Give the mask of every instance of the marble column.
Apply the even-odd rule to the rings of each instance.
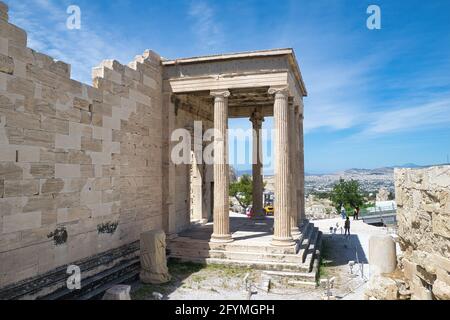
[[[263,205],[263,188],[262,165],[262,154],[261,149],[262,145],[262,141],[261,137],[262,133],[261,131],[264,120],[260,113],[256,111],[253,114],[250,120],[253,126],[253,157],[252,166],[253,184],[252,195],[253,203],[254,219],[260,219],[264,218]]]
[[[273,87],[269,89],[269,94],[275,94],[274,111],[275,143],[274,142],[275,165],[275,199],[274,208],[275,212],[274,223],[274,235],[271,244],[275,246],[292,246],[295,244],[291,234],[291,223],[290,210],[291,206],[290,199],[290,182],[289,147],[289,115],[288,92],[287,88],[275,88]]]
[[[298,212],[299,216],[298,220],[299,224],[303,224],[304,220],[306,220],[305,207],[305,181],[304,158],[304,130],[303,126],[304,116],[304,108],[302,104],[299,108],[298,122],[299,134],[297,135],[299,139],[299,151],[298,155],[299,169],[299,180],[298,193],[299,191],[298,200],[299,207]]]
[[[298,190],[299,170],[298,166],[299,166],[298,158],[299,148],[299,140],[297,136],[298,128],[297,130],[296,106],[289,106],[289,116],[290,134],[289,134],[291,150],[290,151],[291,184],[291,207],[290,211],[291,223],[291,233],[294,239],[299,237],[300,233],[298,226]]]
[[[214,98],[214,184],[214,213],[213,233],[211,239],[212,242],[229,242],[233,241],[230,233],[229,214],[229,172],[228,149],[228,99],[230,92],[226,90],[220,91],[211,91],[211,94]]]

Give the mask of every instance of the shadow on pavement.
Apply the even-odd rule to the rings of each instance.
[[[353,235],[347,236],[339,234],[323,234],[323,243],[322,256],[327,262],[327,266],[338,266],[347,265],[349,261],[354,261],[357,263],[362,263],[367,264],[368,260],[365,254],[361,244],[357,235]]]

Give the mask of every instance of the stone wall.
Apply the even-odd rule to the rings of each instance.
[[[141,232],[162,227],[163,185],[162,154],[163,147],[162,70],[159,56],[149,50],[126,66],[114,61],[105,61],[93,71],[93,87],[70,79],[70,65],[27,48],[27,33],[9,22],[6,4],[0,3],[0,288],[24,279],[28,279],[73,262],[138,240]]]
[[[417,170],[413,169],[396,169],[395,174],[396,198],[398,209],[397,215],[398,221],[398,232],[400,244],[402,251],[401,265],[404,276],[410,288],[412,299],[450,299],[450,165]]]

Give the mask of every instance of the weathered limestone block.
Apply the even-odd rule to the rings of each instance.
[[[14,110],[15,106],[15,103],[12,97],[9,97],[5,95],[4,96],[3,93],[0,96],[0,108],[5,109],[10,111]]]
[[[23,144],[33,146],[38,146],[50,149],[54,148],[55,142],[55,134],[53,133],[40,130],[34,130],[24,129],[23,133],[24,135],[24,140]]]
[[[3,219],[3,230],[1,231],[5,234],[8,233],[13,233],[19,231],[40,228],[41,226],[41,212],[26,212],[28,213],[23,213],[4,216]]]
[[[8,114],[6,118],[6,125],[9,127],[20,128],[27,129],[40,130],[40,117],[39,115],[24,113],[19,113],[15,112],[15,113]]]
[[[392,273],[396,268],[397,264],[396,247],[395,242],[391,236],[387,235],[383,235],[379,236],[374,236],[370,238],[369,243],[369,260],[371,271],[381,274]]]
[[[9,56],[9,43],[8,39],[1,37],[0,38],[0,52],[1,54]]]
[[[24,206],[22,210],[26,213],[30,212],[47,211],[54,210],[55,206],[55,201],[53,197],[51,196],[34,196],[27,198],[27,201],[25,206]]]
[[[6,21],[4,19],[0,19],[0,37],[7,38],[9,42],[10,45],[15,45],[19,47],[25,47],[27,43],[27,35],[25,31],[21,29],[14,25],[10,24]]]
[[[86,154],[86,152],[78,150],[70,150],[66,152],[60,152],[56,153],[56,162],[62,164],[70,164],[74,165],[79,164],[91,164],[92,162],[90,155]]]
[[[171,278],[167,267],[166,252],[166,236],[163,230],[153,230],[141,234],[140,245],[140,254],[141,268],[140,278],[142,282],[152,284],[159,284],[168,282]]]
[[[14,73],[14,69],[15,65],[13,60],[11,57],[1,54],[0,55],[0,72],[6,73],[11,75]]]
[[[103,115],[98,113],[93,113],[91,117],[92,125],[100,127],[104,126],[103,125]]]
[[[450,239],[450,215],[446,214],[438,213],[433,213],[432,218],[433,233],[440,236]]]
[[[439,300],[450,300],[450,284],[445,282],[438,279],[434,282],[432,291],[435,297]]]
[[[34,196],[39,194],[39,180],[24,180],[16,181],[5,181],[4,190],[4,196],[7,197]]]
[[[417,264],[416,264],[405,258],[402,259],[403,271],[404,275],[407,280],[412,281],[415,276],[416,276],[417,268]]]
[[[57,212],[57,223],[65,223],[77,221],[82,220],[89,218],[90,214],[90,210],[84,206],[83,207],[63,208],[58,209]]]
[[[61,179],[48,179],[46,180],[40,180],[42,181],[41,186],[41,191],[39,191],[43,194],[48,194],[57,193],[61,192],[64,187],[64,181]]]
[[[81,166],[76,164],[55,164],[55,178],[77,178],[81,177]]]
[[[103,151],[103,147],[102,142],[101,140],[85,138],[86,137],[82,137],[81,142],[81,149],[86,151],[101,152]]]
[[[86,100],[75,97],[73,101],[73,107],[78,109],[86,111],[90,111],[90,107],[91,105],[88,100],[87,102]]]
[[[70,208],[79,207],[81,203],[81,198],[80,193],[76,192],[72,192],[74,193],[60,193],[55,196],[55,204],[57,208]]]
[[[442,255],[437,254],[433,254],[431,258],[433,264],[439,267],[439,269],[441,269],[445,271],[450,274],[450,258],[443,257]]]
[[[412,252],[411,256],[411,260],[415,262],[418,266],[418,270],[423,269],[422,273],[436,274],[436,266],[433,262],[431,254],[425,251],[424,251],[417,249]]]
[[[33,177],[41,179],[46,179],[50,178],[55,175],[55,170],[54,165],[44,164],[31,164],[30,174],[34,176]]]
[[[49,66],[49,70],[61,76],[66,78],[70,78],[71,70],[71,65],[61,61],[55,61]]]
[[[8,93],[16,94],[24,96],[26,98],[34,98],[35,86],[35,84],[30,80],[18,77],[9,77],[7,83],[7,89]]]
[[[13,61],[18,61],[22,63],[21,69],[22,75],[23,77],[25,72],[26,74],[26,65],[35,63],[34,55],[32,50],[28,48],[22,46],[18,46],[12,43],[8,42],[8,48],[7,55],[13,58],[15,60]]]
[[[0,179],[7,180],[19,180],[23,178],[23,171],[22,167],[10,162],[2,163],[0,161]]]
[[[117,285],[107,290],[104,295],[102,300],[131,300],[130,294],[131,288],[131,286],[127,285]]]
[[[40,156],[40,148],[36,147],[24,146],[15,146],[15,150],[17,151],[16,158],[17,156],[17,162],[26,163],[36,163],[40,162],[41,157]]]
[[[90,165],[82,164],[84,165],[80,165],[80,173],[82,178],[95,178],[95,167],[94,165]]]
[[[3,21],[8,21],[8,7],[4,2],[0,1],[0,19],[5,20]]]
[[[365,294],[366,299],[385,300],[397,300],[399,292],[398,286],[395,280],[381,275],[373,275],[370,280],[367,288]]]
[[[110,117],[112,117],[112,113],[113,109],[112,110],[112,105],[106,103],[94,102],[92,105],[92,111],[90,112],[96,113]]]
[[[433,300],[432,293],[428,288],[424,286],[423,282],[420,278],[416,276],[411,283],[411,289],[412,293],[411,296],[411,300]]]

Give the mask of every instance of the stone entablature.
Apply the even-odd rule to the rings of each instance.
[[[395,169],[396,198],[397,204],[398,233],[401,248],[403,252],[401,262],[403,273],[410,286],[413,299],[424,299],[433,298],[450,300],[450,175],[450,166],[441,166],[424,169]]]

